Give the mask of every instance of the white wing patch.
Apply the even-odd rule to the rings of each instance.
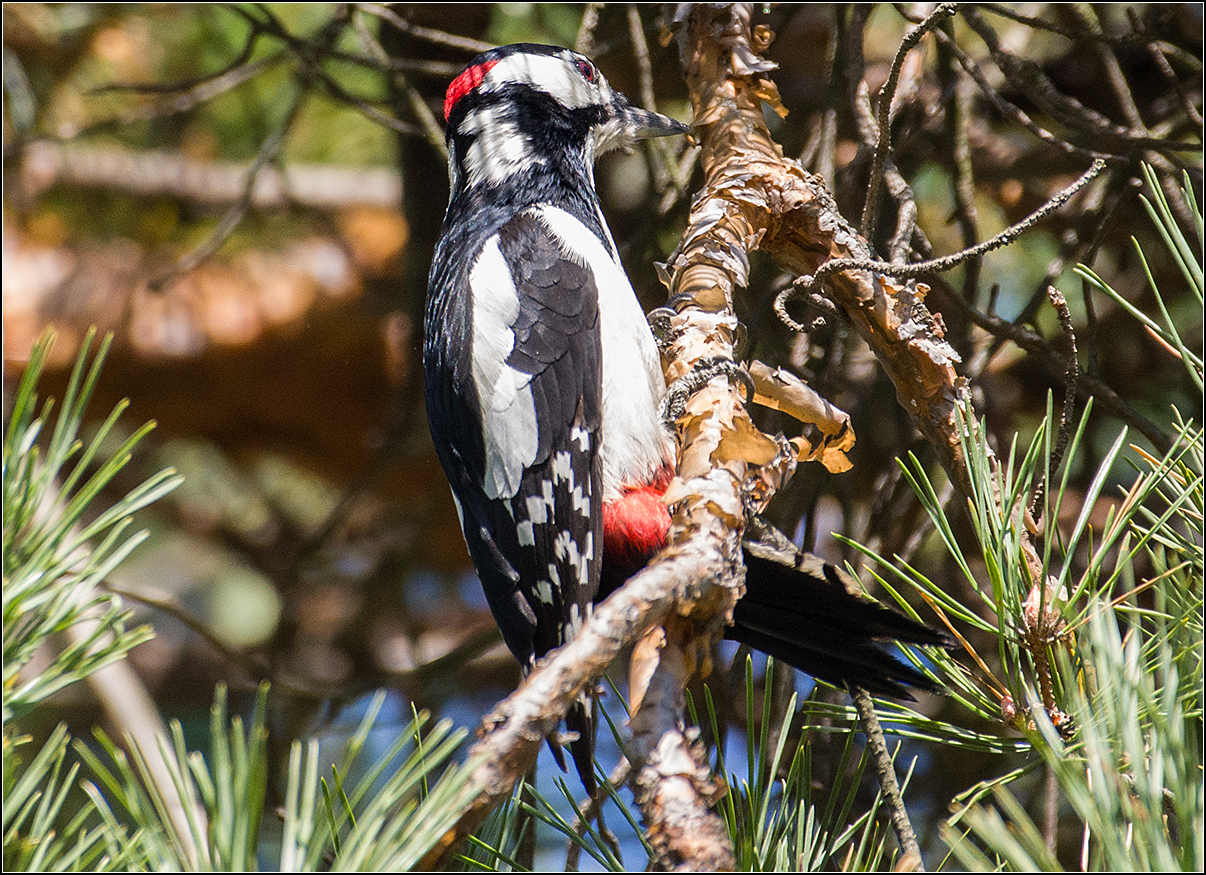
[[[666,391],[655,340],[622,266],[615,262],[594,233],[571,214],[557,207],[544,206],[533,209],[569,260],[591,266],[598,289],[603,371],[602,385],[603,421],[600,450],[603,467],[603,501],[619,498],[625,485],[649,481],[651,475],[673,459],[672,437],[660,421],[659,406]]]
[[[484,422],[486,461],[484,491],[488,498],[510,498],[517,493],[524,469],[535,461],[538,447],[538,424],[530,386],[531,376],[516,370],[505,363],[514,346],[513,324],[519,312],[519,296],[495,236],[486,243],[472,268],[469,277],[473,306],[472,368]]]

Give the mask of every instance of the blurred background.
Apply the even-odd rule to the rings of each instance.
[[[388,688],[393,717],[405,721],[413,704],[471,726],[520,679],[486,609],[424,421],[419,353],[427,268],[448,193],[439,118],[443,89],[475,53],[491,45],[521,41],[586,46],[614,87],[682,120],[691,117],[672,25],[662,7],[560,4],[395,4],[385,11],[334,4],[244,6],[16,3],[3,7],[4,115],[3,291],[5,408],[36,336],[49,325],[59,333],[43,394],[61,395],[71,363],[90,324],[116,335],[91,411],[99,420],[126,397],[125,429],[158,422],[117,491],[168,465],[184,474],[184,484],[137,519],[153,535],[110,580],[157,630],[131,657],[163,712],[199,730],[220,679],[245,703],[261,679],[273,681],[274,742],[338,730],[371,691]],[[1186,173],[1201,198],[1201,6],[1100,7],[1091,23],[1056,5],[1028,4],[1027,12],[1066,30],[1141,34],[1113,45],[985,12],[1006,50],[1035,64],[1063,95],[1125,133],[1088,134],[1069,119],[1048,119],[1023,86],[990,63],[984,40],[959,20],[949,30],[990,79],[991,91],[1059,131],[1071,150],[1036,136],[960,71],[958,54],[932,44],[911,55],[892,118],[896,168],[913,189],[921,235],[936,254],[950,253],[1022,219],[1086,169],[1090,152],[1111,156],[1110,170],[1083,196],[1007,248],[935,280],[927,304],[941,316],[998,446],[1025,445],[1044,415],[1049,391],[1063,400],[1065,340],[1044,292],[1053,283],[1068,296],[1082,366],[1079,400],[1096,398],[1084,457],[1073,462],[1072,491],[1082,490],[1123,423],[1141,448],[1166,450],[1169,404],[1200,421],[1202,400],[1168,350],[1109,299],[1089,296],[1071,267],[1084,261],[1145,312],[1154,302],[1130,238],[1138,238],[1175,319],[1200,353],[1202,316],[1138,202],[1139,161],[1153,162],[1170,191]],[[775,321],[769,302],[790,280],[768,261],[755,261],[749,292],[738,304],[754,357],[794,370],[854,418],[853,471],[837,476],[807,465],[771,507],[771,517],[803,546],[834,560],[859,560],[831,531],[904,555],[941,579],[944,561],[894,460],[911,450],[936,467],[874,359],[837,317],[800,338]],[[783,151],[825,177],[846,217],[858,221],[870,163],[855,108],[858,81],[877,91],[908,23],[896,10],[782,4],[754,16],[777,35],[767,51],[788,116],[767,115]],[[634,286],[647,308],[666,300],[653,265],[674,250],[700,177],[691,145],[679,142],[602,160],[599,191]],[[937,814],[950,789],[1002,770],[994,757],[917,751]],[[66,719],[81,732],[106,717],[80,685],[59,696],[48,722]],[[741,745],[745,705],[740,661],[712,681]],[[970,308],[1040,339],[1028,347],[976,324]],[[800,432],[785,416],[762,410],[759,422],[769,432]],[[958,722],[954,704],[933,697],[920,706]],[[771,695],[812,688],[803,677],[783,679]],[[1158,140],[1197,142],[1198,151],[1159,148]],[[1118,492],[1108,490],[1093,518],[1101,521]],[[951,135],[960,112],[966,138]]]

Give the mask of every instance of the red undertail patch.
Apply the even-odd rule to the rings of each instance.
[[[629,489],[618,499],[603,506],[603,532],[605,564],[627,576],[642,568],[665,544],[671,520],[667,507],[661,500],[670,477],[659,477],[653,484]]]

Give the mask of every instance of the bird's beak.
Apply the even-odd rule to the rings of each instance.
[[[628,134],[634,139],[644,139],[686,133],[690,129],[687,125],[663,115],[629,105],[625,100],[625,105],[618,113]]]
[[[614,94],[611,117],[607,122],[596,129],[596,149],[599,154],[618,147],[628,150],[636,140],[685,133],[690,129],[687,125],[657,113],[632,106],[624,95]]]

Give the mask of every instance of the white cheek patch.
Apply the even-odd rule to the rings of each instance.
[[[459,128],[461,132],[476,135],[467,149],[464,162],[471,187],[485,182],[494,185],[503,185],[513,176],[529,166],[544,163],[533,157],[534,153],[529,140],[510,119],[505,118],[504,107],[487,105],[466,115]]]
[[[470,272],[469,279],[473,305],[472,369],[483,419],[486,456],[484,491],[489,498],[509,498],[517,494],[524,468],[533,464],[538,448],[538,425],[530,385],[531,376],[516,370],[505,363],[514,346],[513,325],[519,311],[519,297],[506,262],[499,248],[497,237],[493,237],[486,244]]]

